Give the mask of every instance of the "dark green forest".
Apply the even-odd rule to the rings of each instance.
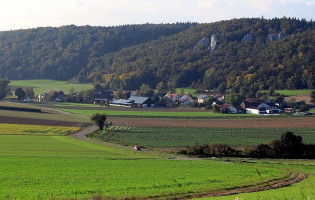
[[[207,89],[232,89],[236,92],[243,90],[253,90],[273,88],[278,89],[290,89],[315,88],[315,23],[304,19],[288,18],[283,17],[271,19],[236,19],[206,24],[184,23],[154,25],[150,24],[113,27],[84,27],[68,26],[57,28],[43,28],[6,32],[0,32],[0,76],[11,79],[25,79],[46,78],[62,80],[68,80],[72,82],[91,82],[104,84],[107,88],[131,90],[139,89],[142,84],[147,84],[154,88],[161,82],[170,87],[189,87]]]

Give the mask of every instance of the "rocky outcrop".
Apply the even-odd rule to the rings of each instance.
[[[248,34],[246,35],[245,35],[241,41],[242,42],[250,42],[250,43],[254,42],[254,38],[252,34]]]
[[[217,34],[213,34],[211,37],[211,39],[210,52],[212,52],[216,50],[218,46],[218,35]]]
[[[210,43],[210,39],[207,37],[202,38],[198,43],[197,46],[198,46],[205,49],[209,47]]]
[[[193,47],[193,51],[196,52],[197,52],[198,49],[202,49],[204,50],[208,48],[209,48],[210,44],[210,39],[207,37],[202,38],[199,42],[198,42],[196,46]]]
[[[282,40],[285,36],[285,34],[284,33],[281,33],[277,34],[269,34],[266,39],[267,44],[268,43],[277,41]]]

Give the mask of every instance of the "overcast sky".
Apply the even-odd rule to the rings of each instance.
[[[298,18],[315,19],[315,0],[0,0],[0,30],[10,30],[52,26],[59,26],[72,24],[79,25],[106,26],[130,24],[153,23],[196,22],[204,23],[243,17],[259,17],[263,16],[266,18],[281,17],[285,16]]]

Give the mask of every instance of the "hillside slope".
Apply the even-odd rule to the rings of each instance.
[[[74,82],[91,82],[104,83],[106,87],[115,89],[120,88],[131,90],[138,89],[144,82],[154,88],[161,82],[170,87],[190,87],[210,89],[234,89],[234,91],[255,91],[272,87],[279,89],[288,89],[315,88],[315,22],[288,18],[277,18],[269,20],[253,18],[251,19],[236,19],[206,24],[185,23],[152,25],[151,24],[114,27],[84,27],[68,26],[57,28],[42,28],[0,33],[0,76],[12,79],[24,79],[45,78],[63,80],[70,80]]]
[[[315,45],[315,23],[301,20],[283,18],[270,20],[254,19],[240,19],[207,24],[200,24],[178,34],[144,44],[123,49],[115,53],[106,55],[94,61],[100,65],[93,64],[94,68],[86,68],[77,75],[83,80],[90,81],[106,81],[109,87],[115,88],[122,86],[126,89],[137,89],[143,83],[150,84],[152,88],[161,81],[177,87],[185,87],[189,86],[202,87],[210,89],[217,88],[231,88],[254,87],[267,90],[270,86],[281,89],[286,88],[290,89],[315,88],[315,65],[314,61]]]
[[[57,28],[49,27],[23,30],[0,32],[0,77],[4,77],[15,80],[22,79],[44,79],[69,80],[84,68],[95,68],[90,64],[96,58],[121,49],[155,40],[163,36],[169,36],[177,33],[189,28],[196,24],[188,23],[179,23],[175,24],[157,24],[129,25],[113,27],[98,27],[84,26],[78,27],[73,25]]]

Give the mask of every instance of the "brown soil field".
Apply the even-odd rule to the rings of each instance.
[[[310,93],[308,93],[304,94],[295,96],[285,97],[284,99],[285,101],[289,101],[291,98],[295,98],[297,100],[295,101],[300,101],[304,100],[306,104],[311,104],[310,99]]]
[[[299,118],[290,118],[254,119],[201,119],[171,119],[149,118],[110,118],[107,120],[112,122],[114,126],[144,127],[178,127],[213,128],[315,128],[315,118],[310,118],[303,117]]]
[[[0,123],[15,124],[20,124],[35,125],[39,125],[56,126],[60,126],[79,127],[83,127],[91,125],[88,123],[82,123],[74,122],[62,121],[48,120],[38,119],[24,118],[10,117],[6,117],[0,116]]]

